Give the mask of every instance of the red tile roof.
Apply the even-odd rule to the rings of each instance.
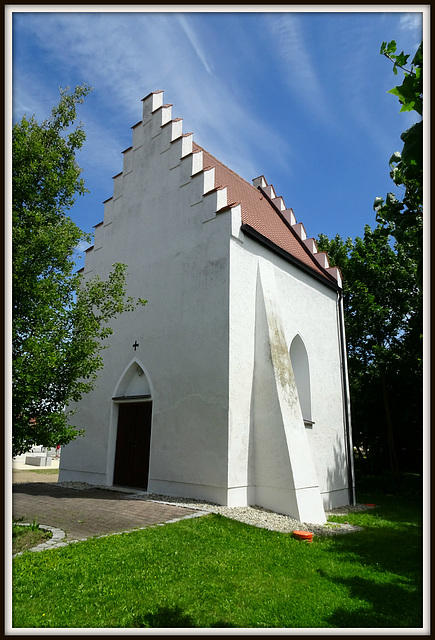
[[[229,206],[240,204],[241,208],[242,224],[247,225],[274,245],[296,259],[304,265],[323,277],[329,282],[336,283],[335,279],[319,265],[310,251],[293,229],[283,219],[266,195],[238,175],[194,142],[193,147],[193,152],[203,151],[203,168],[215,167],[215,183],[216,187],[226,186]]]

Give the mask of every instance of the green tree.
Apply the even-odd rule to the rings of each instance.
[[[322,234],[318,240],[319,250],[328,252],[331,264],[339,266],[343,276],[343,295],[351,400],[353,441],[360,453],[359,459],[365,462],[371,472],[379,472],[388,467],[398,480],[400,470],[419,470],[421,450],[421,389],[422,383],[420,330],[421,312],[416,262],[397,241],[393,246],[389,226],[379,225],[373,230],[367,224],[363,237],[344,241],[337,235],[332,241]]]
[[[22,454],[35,444],[50,447],[66,444],[84,432],[70,423],[66,407],[70,401],[77,401],[92,388],[102,363],[100,351],[107,346],[104,341],[112,334],[108,322],[120,313],[133,310],[137,304],[145,304],[146,300],[126,298],[126,266],[121,264],[114,265],[106,280],[94,278],[87,282],[76,271],[74,257],[79,241],[91,239],[66,214],[74,203],[76,194],[83,195],[86,191],[76,159],[76,152],[83,146],[85,135],[82,123],[75,125],[77,107],[92,89],[84,85],[71,92],[68,88],[61,91],[59,104],[52,109],[51,117],[39,124],[34,117],[25,117],[13,126],[12,145],[12,402],[12,456]]]
[[[423,224],[423,124],[421,119],[401,135],[403,149],[390,157],[390,175],[394,183],[404,193],[401,201],[391,192],[384,199],[377,197],[374,204],[378,226],[374,230],[366,226],[363,238],[342,240],[338,235],[332,241],[321,235],[318,242],[320,250],[328,252],[331,264],[339,266],[343,274],[346,335],[348,349],[353,431],[354,443],[362,454],[358,457],[369,465],[370,471],[380,473],[387,465],[398,479],[400,470],[421,471],[422,427],[422,246]],[[415,111],[421,118],[423,111],[423,48],[421,43],[409,67],[409,55],[396,53],[396,42],[382,43],[380,53],[393,62],[393,71],[396,76],[400,67],[404,74],[403,82],[389,91],[401,102],[401,111]]]
[[[423,122],[421,118],[400,136],[404,146],[401,152],[395,152],[390,159],[390,175],[395,185],[405,190],[401,201],[392,193],[387,194],[385,201],[380,197],[375,198],[374,208],[377,213],[377,220],[382,224],[386,222],[392,224],[391,233],[397,241],[408,245],[418,262],[420,285],[422,280],[423,199]],[[403,53],[396,54],[396,41],[382,42],[380,53],[393,62],[393,73],[397,74],[397,68],[401,68],[405,76],[402,83],[389,91],[398,98],[401,105],[400,111],[415,111],[422,119],[423,111],[423,42],[419,47],[413,58],[409,69],[405,68],[410,56]]]

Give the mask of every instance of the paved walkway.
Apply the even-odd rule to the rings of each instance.
[[[76,490],[59,486],[55,483],[41,482],[13,484],[12,512],[15,519],[22,518],[24,523],[36,520],[41,525],[46,525],[62,529],[65,533],[64,542],[134,529],[198,515],[197,510],[143,500],[134,499],[134,495],[125,492],[94,488],[87,490]]]

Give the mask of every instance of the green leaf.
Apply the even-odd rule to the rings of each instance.
[[[396,63],[398,66],[402,66],[406,65],[409,55],[405,55],[402,50],[402,52],[397,56],[396,57]]]
[[[396,42],[393,40],[388,43],[384,42],[382,43],[380,53],[384,55],[387,54],[387,55],[391,55],[395,53],[396,49]]]

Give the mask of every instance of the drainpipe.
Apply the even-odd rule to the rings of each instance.
[[[338,290],[338,297],[339,323],[343,383],[344,416],[345,424],[345,440],[347,452],[347,463],[349,494],[349,505],[355,505],[355,482],[352,438],[351,429],[350,402],[350,395],[348,374],[347,361],[347,353],[345,335],[343,297],[342,290]]]

